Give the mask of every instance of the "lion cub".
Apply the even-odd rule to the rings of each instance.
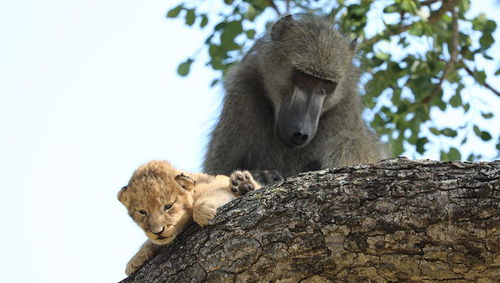
[[[250,191],[261,187],[253,178],[248,171],[236,171],[229,177],[222,175],[213,176],[201,173],[193,173],[181,172],[165,161],[152,161],[136,169],[127,186],[123,187],[118,194],[118,199],[127,209],[129,214],[136,223],[142,228],[149,239],[144,243],[136,254],[127,264],[126,274],[129,275],[136,271],[143,263],[153,257],[159,250],[159,246],[171,243],[180,232],[193,220],[201,226],[207,225],[209,221],[215,216],[217,209],[232,200]]]

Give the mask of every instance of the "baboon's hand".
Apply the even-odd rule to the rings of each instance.
[[[260,188],[261,186],[255,181],[249,171],[236,171],[231,174],[230,179],[230,188],[233,193],[237,196],[241,196],[244,195],[250,191],[252,191]]]
[[[256,181],[260,184],[265,185],[270,185],[274,183],[281,182],[284,180],[284,179],[277,170],[250,170],[251,174]]]

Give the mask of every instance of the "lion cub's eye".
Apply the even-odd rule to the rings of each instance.
[[[147,211],[143,210],[139,210],[138,213],[144,216],[148,215],[147,214]]]
[[[164,209],[165,211],[170,209],[171,208],[173,204],[168,204],[164,206]]]

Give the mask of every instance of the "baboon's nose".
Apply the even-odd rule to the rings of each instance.
[[[301,132],[296,132],[292,134],[291,138],[291,142],[295,145],[300,146],[304,144],[305,144],[308,139],[308,135]]]
[[[159,227],[155,230],[157,231],[153,230],[151,232],[156,235],[160,235],[164,232],[165,228],[166,227],[162,226],[160,231]]]

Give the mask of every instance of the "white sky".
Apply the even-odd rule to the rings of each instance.
[[[124,266],[146,237],[127,215],[125,209],[116,199],[117,191],[125,184],[136,167],[150,159],[167,159],[181,169],[199,171],[208,133],[218,107],[220,91],[207,87],[215,74],[198,63],[187,79],[176,76],[177,65],[200,46],[205,37],[197,30],[184,27],[181,21],[167,21],[164,14],[175,2],[152,0],[146,1],[114,0],[65,1],[61,0],[32,1],[26,0],[0,1],[0,187],[4,202],[1,206],[2,228],[0,233],[2,282],[113,282],[124,278]]]

